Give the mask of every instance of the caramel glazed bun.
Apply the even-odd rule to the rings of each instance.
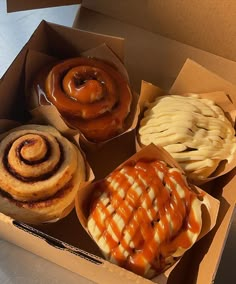
[[[50,221],[55,221],[59,218],[64,217],[71,211],[74,206],[74,199],[81,182],[85,180],[86,173],[84,159],[78,148],[51,126],[35,125],[26,125],[16,128],[7,133],[0,143],[0,212],[22,222],[34,224]]]
[[[188,186],[185,178],[178,168],[171,168],[162,161],[146,161],[141,160],[126,163],[123,167],[114,171],[106,178],[95,185],[95,192],[96,196],[91,203],[91,212],[88,219],[87,226],[89,232],[104,254],[107,259],[112,262],[147,278],[151,278],[162,272],[170,266],[188,249],[196,242],[202,227],[201,202],[197,195]]]
[[[235,130],[230,122],[226,117],[222,109],[211,100],[201,98],[195,94],[187,94],[188,96],[169,95],[159,97],[154,101],[146,105],[146,110],[138,128],[138,139],[141,145],[147,145],[151,143],[164,147],[181,166],[185,171],[189,179],[196,183],[203,181],[212,175],[219,165],[221,161],[226,160],[231,161],[236,149],[236,143]]]
[[[82,57],[78,57],[65,60],[60,62],[51,68],[49,73],[42,75],[47,78],[43,81],[40,74],[45,72],[45,70],[40,71],[33,85],[33,98],[35,94],[39,104],[44,104],[45,100],[44,95],[46,96],[46,100],[55,106],[69,125],[81,131],[87,139],[93,142],[102,142],[111,138],[121,133],[125,130],[125,121],[130,111],[132,100],[132,93],[126,80],[113,66],[103,61],[94,58]],[[40,80],[42,80],[42,86],[40,86]]]

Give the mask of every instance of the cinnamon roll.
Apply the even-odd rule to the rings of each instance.
[[[5,134],[0,143],[0,212],[1,212],[17,220],[29,223],[40,223],[58,219],[68,214],[72,209],[74,205],[74,199],[81,183],[85,181],[86,175],[85,164],[83,156],[79,149],[71,142],[60,134],[56,129],[50,126],[38,125],[25,125],[16,128]]]
[[[87,139],[93,142],[102,142],[111,138],[121,133],[125,130],[125,124],[127,116],[129,115],[132,101],[132,93],[126,79],[111,65],[99,59],[84,57],[77,57],[62,61],[52,67],[47,74],[47,69],[42,70],[46,79],[44,85],[40,86],[36,77],[33,90],[39,98],[39,102],[48,102],[52,104],[56,107],[68,124],[80,130]],[[38,76],[40,79],[40,71]]]
[[[180,170],[176,168],[168,166],[165,162],[158,160],[145,160],[141,159],[137,161],[129,161],[119,168],[112,172],[109,176],[95,184],[94,193],[94,199],[91,203],[91,209],[87,224],[88,231],[100,248],[108,260],[127,269],[147,278],[151,278],[162,272],[175,262],[187,250],[195,243],[200,233],[202,226],[201,203],[199,196],[191,190],[187,183],[185,178]]]
[[[137,133],[140,144],[145,146],[151,143],[164,147],[180,165],[185,171],[188,176],[193,182],[198,183],[203,181],[210,177],[218,167],[221,161],[226,160],[231,161],[236,149],[236,143],[235,130],[230,122],[227,118],[223,110],[210,99],[201,98],[196,94],[187,94],[187,96],[173,95],[160,96],[150,103],[146,103],[146,109],[140,122]]]

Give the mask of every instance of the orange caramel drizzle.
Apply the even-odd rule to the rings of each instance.
[[[109,139],[123,131],[125,119],[129,113],[132,100],[132,95],[128,83],[118,71],[110,65],[100,60],[94,58],[78,57],[63,61],[55,65],[49,73],[46,80],[45,91],[47,99],[54,105],[68,122],[70,124],[81,131],[88,139],[100,142]]]
[[[92,212],[90,217],[95,220],[96,225],[109,248],[110,253],[109,258],[115,259],[118,264],[143,276],[148,262],[156,271],[160,272],[166,268],[165,258],[172,255],[179,247],[187,249],[192,246],[192,241],[188,235],[188,231],[198,234],[201,229],[201,224],[199,224],[191,210],[192,201],[196,198],[196,194],[190,190],[181,174],[177,169],[170,171],[170,169],[165,163],[158,161],[146,162],[148,161],[139,161],[134,164],[130,163],[125,165],[122,170],[116,170],[107,178],[98,185],[99,189],[109,197],[109,204],[105,206],[99,197],[93,204]],[[114,217],[116,213],[124,222],[125,226],[120,229]],[[184,197],[181,198],[176,188],[177,183],[184,192]],[[100,209],[105,215],[105,221],[101,218]],[[124,235],[130,235],[130,240],[127,242]],[[150,197],[149,191],[154,191],[153,198]],[[112,213],[108,209],[108,205],[113,207]],[[157,174],[158,173],[163,174],[163,179]],[[124,251],[128,252],[125,256]],[[168,213],[170,217],[168,221]]]

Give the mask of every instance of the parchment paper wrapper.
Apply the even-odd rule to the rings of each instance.
[[[186,96],[190,93],[198,94],[202,98],[206,98],[211,100],[215,102],[224,112],[226,116],[234,127],[235,123],[236,113],[236,108],[232,101],[232,97],[236,94],[232,93],[230,95],[223,90],[213,91],[213,87],[209,87],[209,92],[201,92],[195,93],[193,86],[191,89],[191,93],[189,88],[184,88],[185,81],[188,86],[189,84],[189,80],[186,76],[190,77],[189,72],[194,77],[196,63],[191,61],[187,61],[176,80],[173,87],[168,93],[156,86],[144,81],[142,83],[140,96],[138,104],[140,109],[139,121],[142,119],[145,108],[145,104],[148,102],[153,102],[157,97],[170,94],[171,95],[179,94],[178,95]],[[197,182],[198,185],[208,182],[231,171],[236,165],[236,150],[233,155],[229,161],[226,159],[220,162],[217,168],[211,176],[203,180],[203,179]],[[138,127],[137,125],[136,138],[136,151],[143,147],[139,140],[138,133]],[[209,72],[204,74],[208,74],[208,77],[205,78],[205,83],[212,81],[208,78],[215,75]],[[188,72],[184,72],[187,67]],[[179,92],[179,88],[181,89],[182,93]],[[202,82],[198,82],[198,84],[202,84]],[[204,89],[207,90],[207,88]]]
[[[200,234],[198,240],[202,238],[205,235],[215,226],[219,209],[219,201],[214,198],[210,195],[199,188],[193,185],[189,185],[193,191],[199,193],[203,196],[202,205],[202,229]],[[84,187],[78,192],[75,203],[76,211],[79,220],[84,228],[87,232],[90,237],[87,227],[87,222],[89,215],[89,210],[92,197],[95,192],[96,184],[98,182],[92,182],[85,187]],[[149,144],[151,145],[145,147],[136,153],[124,162],[118,166],[118,168],[123,167],[121,166],[130,160],[135,161],[143,158],[146,159],[156,159],[161,160],[166,162],[169,166],[178,168],[183,174],[183,171],[180,167],[178,163],[171,157],[169,153],[165,151],[162,147],[155,146],[154,144]],[[163,284],[167,282],[168,277],[177,264],[179,260],[177,262],[163,273],[159,275],[152,279],[155,283]]]
[[[25,78],[26,98],[33,121],[37,121],[39,116],[41,121],[48,123],[56,128],[63,133],[67,132],[66,135],[74,135],[79,134],[80,143],[81,147],[85,153],[88,161],[93,170],[94,174],[96,178],[102,178],[109,172],[127,158],[129,154],[135,152],[134,142],[135,138],[134,131],[137,124],[139,111],[137,106],[138,98],[138,94],[133,91],[133,101],[131,107],[131,111],[126,120],[126,124],[125,131],[119,135],[109,140],[99,143],[95,143],[88,141],[80,131],[68,125],[64,119],[64,124],[60,122],[63,118],[53,105],[43,105],[39,106],[31,96],[32,81],[39,70],[43,67],[55,63],[58,59],[33,50],[29,50],[27,55],[25,67]],[[123,64],[117,56],[113,52],[113,51],[104,44],[73,56],[92,56],[109,62],[115,65],[118,70],[124,75],[128,82],[129,80],[127,72]]]
[[[71,133],[70,129],[65,125],[63,120],[59,119],[57,122],[58,126],[59,129],[63,129],[64,130],[60,133],[72,142],[78,149],[81,153],[84,159],[85,165],[85,171],[86,169],[85,176],[86,177],[85,181],[81,182],[80,186],[78,190],[82,187],[86,186],[86,185],[91,183],[92,180],[94,180],[94,175],[92,170],[89,164],[86,159],[86,156],[80,147],[78,134],[73,136]],[[6,136],[7,136],[9,132],[13,129],[20,126],[25,126],[18,122],[9,120],[1,119],[0,122],[1,130],[0,137],[0,141]],[[55,222],[67,216],[72,210],[75,206],[75,202],[73,202],[61,212],[60,216],[56,219],[51,220],[44,223],[50,223]],[[38,117],[35,117],[35,121],[33,123],[32,121],[26,124],[33,124],[31,123],[42,125],[50,125],[50,123],[44,122],[46,121],[40,119],[40,116],[36,116]],[[50,121],[50,116],[49,114],[48,121]],[[53,112],[52,115],[54,114]],[[1,212],[1,207],[0,210]]]

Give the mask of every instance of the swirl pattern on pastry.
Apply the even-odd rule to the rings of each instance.
[[[126,79],[113,67],[109,64],[94,58],[78,57],[63,61],[57,64],[52,68],[47,77],[45,90],[47,99],[53,104],[68,122],[68,123],[77,128],[83,133],[88,140],[99,142],[109,139],[119,134],[124,130],[125,124],[125,120],[130,112],[132,100],[132,94]]]
[[[25,125],[14,129],[8,133],[3,138],[0,143],[0,211],[5,214],[17,219],[30,223],[42,222],[58,218],[68,207],[73,207],[74,199],[81,182],[85,180],[85,166],[83,156],[77,147],[64,137],[53,127],[40,125]]]
[[[100,248],[108,260],[128,269],[140,275],[150,278],[160,273],[171,265],[188,249],[192,246],[197,239],[202,227],[201,207],[201,203],[196,194],[192,192],[188,186],[184,177],[178,168],[171,168],[162,161],[148,161],[140,160],[128,162],[120,168],[114,171],[106,178],[96,184],[95,191],[96,197],[92,203],[87,225],[89,232]]]
[[[186,172],[189,178],[197,182],[205,179],[211,175],[216,169],[222,160],[231,160],[233,154],[236,150],[236,144],[235,131],[229,120],[226,117],[222,109],[211,100],[201,98],[195,94],[190,94],[187,96],[170,95],[158,97],[153,103],[147,104],[147,108],[140,122],[138,133],[139,140],[143,146],[152,143],[164,147],[181,166]]]

